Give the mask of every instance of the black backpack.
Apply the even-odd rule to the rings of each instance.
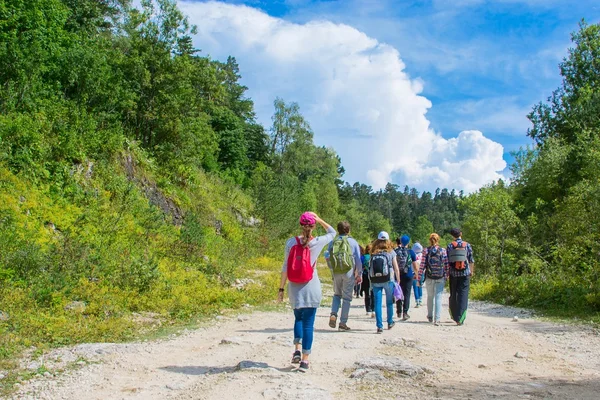
[[[393,251],[395,251],[398,265],[401,274],[408,274],[409,270],[409,266],[410,258],[409,249],[406,247],[400,246]]]
[[[370,266],[369,271],[369,276],[372,283],[385,283],[390,281],[391,267],[388,261],[388,257],[386,253],[371,254]]]

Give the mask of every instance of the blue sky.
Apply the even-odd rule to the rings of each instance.
[[[530,143],[525,134],[529,125],[526,115],[534,104],[547,98],[560,83],[558,64],[567,53],[571,34],[582,18],[596,24],[600,18],[600,5],[597,1],[511,0],[456,0],[402,1],[380,0],[226,0],[220,3],[186,3],[183,8],[200,30],[196,43],[205,53],[219,59],[231,54],[237,57],[250,96],[255,100],[259,119],[268,126],[274,96],[297,102],[313,126],[317,143],[332,146],[341,154],[350,181],[359,180],[378,186],[387,180],[429,190],[439,184],[470,191],[508,172],[498,160],[486,164],[484,158],[502,157],[510,161],[509,152]],[[344,113],[355,115],[375,100],[360,105],[357,100],[341,106],[349,97],[361,98],[369,87],[348,88],[349,82],[362,82],[362,78],[345,81],[343,97],[332,97],[329,84],[338,78],[336,74],[351,63],[370,79],[376,79],[362,66],[357,54],[363,52],[381,56],[373,73],[390,74],[390,80],[369,82],[381,92],[390,81],[395,92],[388,100],[384,96],[353,125],[345,122]],[[373,146],[374,142],[358,142],[354,136],[372,137],[378,141],[411,142],[406,146],[411,154],[425,149],[419,170],[407,164],[417,160],[395,161],[393,155],[381,156],[379,161],[387,167],[377,168],[377,157],[365,164],[355,161],[360,152],[350,151],[351,147]],[[376,121],[377,130],[409,130],[411,134],[386,135],[370,132],[366,121]],[[308,65],[294,55],[299,52],[294,46],[326,47],[321,54],[313,50],[302,50],[302,58],[311,60]],[[468,146],[467,152],[481,152],[483,157],[451,159]],[[249,41],[244,38],[267,25],[273,29]],[[242,25],[232,21],[225,32],[219,29],[226,19],[247,18]],[[440,152],[435,149],[452,148],[446,160],[436,162]],[[382,120],[385,113],[401,109],[398,119]],[[439,141],[433,148],[424,142],[412,140],[410,136],[421,136],[430,142]],[[321,95],[317,86],[328,86],[327,96],[316,102]],[[363,39],[366,44],[357,50],[352,44]],[[328,65],[332,65],[331,78],[323,77]],[[348,60],[337,67],[338,60],[344,59],[347,44]],[[449,177],[455,173],[467,176],[462,180]],[[387,67],[400,69],[405,76],[398,75]],[[326,58],[331,51],[338,56],[333,61]],[[313,70],[316,61],[325,67]],[[349,75],[355,76],[351,65],[347,71]],[[275,35],[281,35],[281,40],[271,40]],[[243,25],[253,25],[250,32]],[[322,40],[327,36],[342,38]],[[287,68],[295,74],[284,74]]]

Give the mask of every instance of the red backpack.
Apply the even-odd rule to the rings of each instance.
[[[287,274],[289,282],[304,284],[302,283],[307,283],[312,279],[314,270],[311,264],[311,258],[309,246],[303,246],[299,238],[296,236],[296,244],[291,248],[287,262]]]

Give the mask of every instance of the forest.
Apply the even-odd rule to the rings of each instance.
[[[380,191],[359,182],[344,182],[344,167],[334,149],[314,145],[314,133],[298,104],[275,98],[271,126],[259,125],[234,55],[224,60],[209,59],[191,44],[195,29],[172,0],[144,0],[138,10],[127,0],[7,0],[0,2],[0,368],[10,369],[13,358],[29,346],[57,346],[86,341],[128,340],[140,333],[134,314],[150,311],[177,325],[224,309],[261,304],[275,298],[283,241],[297,229],[297,218],[304,210],[314,210],[329,222],[350,221],[353,236],[364,244],[382,229],[426,243],[427,234],[436,231],[447,240],[450,228],[461,225],[465,239],[473,244],[477,265],[473,296],[503,303],[532,307],[551,314],[599,321],[600,296],[600,26],[582,22],[560,67],[562,85],[531,110],[529,135],[534,144],[516,153],[509,180],[495,182],[470,195],[442,188],[432,193],[390,184]],[[257,277],[242,288],[232,287],[237,279]],[[252,274],[267,269],[270,274]]]

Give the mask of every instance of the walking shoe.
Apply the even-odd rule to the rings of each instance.
[[[306,361],[301,361],[300,364],[298,371],[303,372],[303,373],[308,372],[309,367],[309,363]]]
[[[296,364],[300,363],[301,359],[301,352],[298,350],[296,350],[293,354],[293,356],[291,362],[292,364]]]
[[[375,318],[375,314],[373,311],[371,314],[371,318]]]
[[[410,317],[407,313],[405,313],[402,319],[404,321],[408,320]]]
[[[402,314],[401,313],[397,313],[397,318],[401,319],[402,318]]]
[[[383,332],[383,328],[377,328],[377,332],[375,333],[379,334],[382,334]]]
[[[388,330],[389,330],[393,328],[395,324],[395,322],[390,323],[392,324],[388,324]]]
[[[336,326],[337,320],[337,316],[335,314],[331,314],[329,321],[329,325],[331,328],[335,328]]]
[[[433,322],[433,317],[429,317],[429,315],[427,318],[430,323]]]
[[[440,326],[440,321],[436,320],[434,323],[434,326]]]
[[[340,331],[348,331],[352,329],[345,324],[344,323],[340,323],[338,329]]]
[[[420,306],[421,305],[417,302],[415,306],[415,308],[419,308]]]

